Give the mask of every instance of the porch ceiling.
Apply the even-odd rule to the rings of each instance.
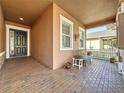
[[[87,27],[91,27],[102,24],[109,22],[113,22],[115,18],[116,10],[117,10],[118,2],[120,0],[2,0],[3,12],[4,10],[5,19],[19,23],[20,23],[31,26],[33,23],[47,7],[47,6],[53,2],[57,3],[57,5],[58,5],[74,17]],[[23,17],[24,19],[24,21],[20,21],[19,18],[19,17]]]
[[[48,5],[52,3],[52,0],[3,0],[1,1],[3,9],[3,11],[5,16],[5,20],[6,19],[10,21],[12,21],[23,24],[30,26],[33,24],[33,23],[41,14],[48,6]],[[24,21],[20,21],[19,18],[20,17],[24,18]]]
[[[116,12],[117,12],[118,0],[54,0],[56,3],[72,15],[78,20],[82,23],[87,27],[89,27],[103,24],[109,22],[113,22],[115,18]]]

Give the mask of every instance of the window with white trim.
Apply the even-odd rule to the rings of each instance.
[[[72,50],[73,48],[73,22],[64,17],[65,16],[60,15],[60,41],[61,39],[60,44],[60,50]]]
[[[85,30],[83,28],[79,27],[79,49],[84,49],[85,45]]]

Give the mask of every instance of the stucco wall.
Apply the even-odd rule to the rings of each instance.
[[[31,51],[32,57],[39,61],[42,64],[51,68],[53,68],[53,5],[50,5],[44,12],[37,20],[32,27],[31,34]]]
[[[79,49],[79,41],[74,39],[73,44],[74,49],[73,50],[61,51],[60,50],[60,14],[72,21],[74,26],[74,35],[77,34],[79,34],[79,26],[83,28],[84,28],[84,26],[78,22],[75,18],[70,15],[58,6],[55,4],[53,4],[49,6],[44,12],[37,20],[32,27],[31,34],[31,51],[32,57],[33,57],[40,62],[40,63],[45,65],[53,69],[56,69],[61,67],[62,66],[74,56],[75,52],[75,51]]]
[[[1,4],[0,7],[0,53],[4,51],[5,51],[5,26],[3,14]]]
[[[4,62],[5,58],[5,26],[3,14],[1,4],[0,7],[0,70]]]
[[[124,13],[121,13],[119,16],[119,22],[118,35],[118,45],[119,47],[124,49]]]
[[[74,52],[79,49],[79,43],[78,39],[76,42],[75,39],[74,39],[73,43],[74,49],[72,50],[61,51],[60,48],[60,14],[62,15],[73,22],[74,24],[73,23],[74,27],[73,29],[74,31],[74,35],[79,33],[79,26],[83,28],[84,28],[84,26],[78,22],[75,18],[70,15],[65,11],[55,4],[53,4],[53,69],[56,69],[62,66],[73,57],[75,53]]]
[[[28,26],[22,24],[16,23],[11,21],[5,20],[5,24],[15,26],[24,28],[31,29],[31,28],[32,27]]]

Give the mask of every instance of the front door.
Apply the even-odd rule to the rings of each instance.
[[[10,34],[10,40],[9,38],[10,46],[10,57],[16,57],[27,56],[27,32],[19,30],[14,29],[10,29],[9,34],[10,32],[9,36]]]

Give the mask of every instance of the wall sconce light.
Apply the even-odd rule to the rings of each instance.
[[[77,41],[79,37],[79,34],[77,33],[76,32],[74,36],[75,40],[76,41]]]

